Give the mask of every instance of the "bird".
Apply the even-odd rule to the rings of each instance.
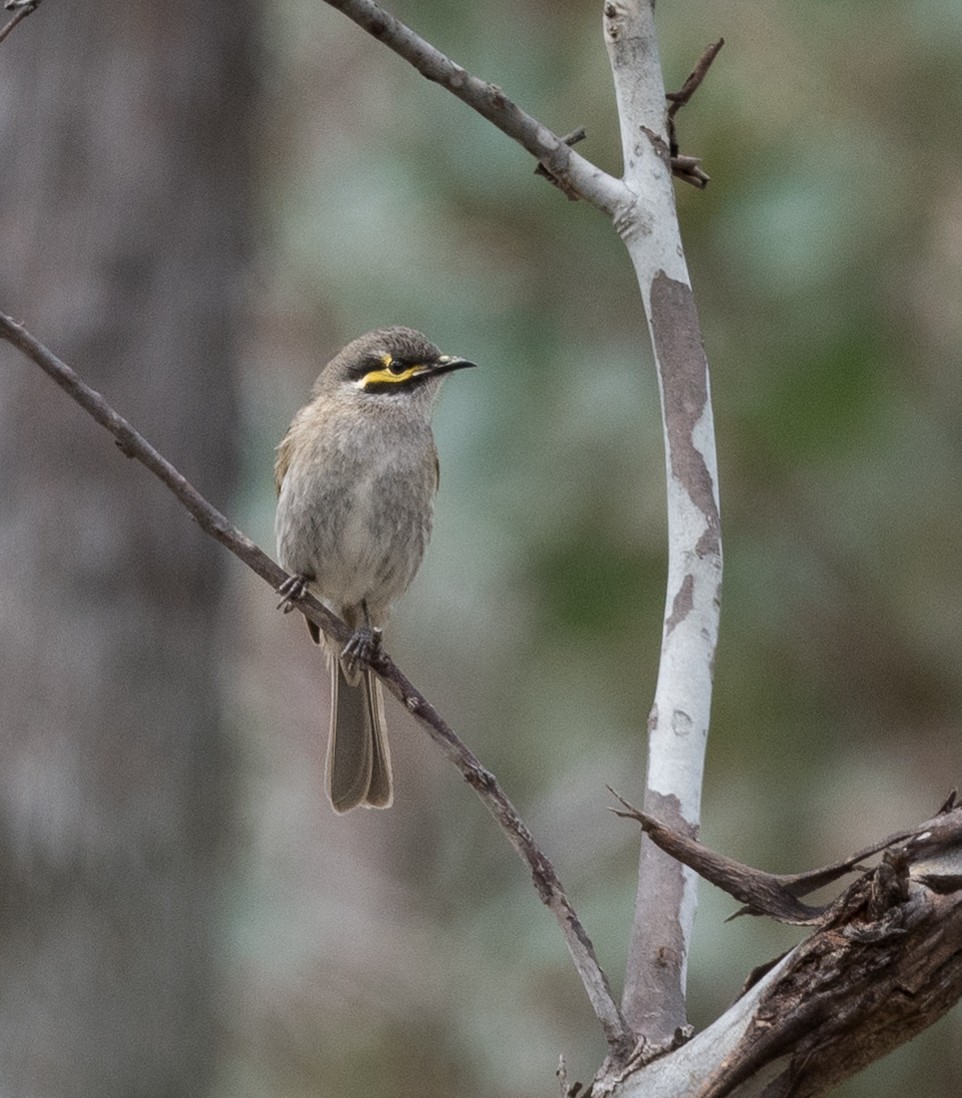
[[[277,494],[275,530],[279,560],[290,577],[277,589],[285,613],[309,590],[354,631],[345,648],[325,637],[332,674],[330,729],[326,765],[326,791],[336,813],[344,813],[356,807],[388,808],[393,801],[393,781],[380,681],[363,663],[379,651],[382,631],[394,603],[404,593],[419,569],[432,528],[434,499],[439,485],[439,465],[431,423],[433,408],[444,377],[476,364],[442,352],[420,332],[396,325],[371,331],[346,345],[321,369],[307,404],[296,413],[277,451],[274,471]],[[314,643],[322,643],[319,628],[307,622]]]

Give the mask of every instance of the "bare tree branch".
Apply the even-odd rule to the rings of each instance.
[[[532,875],[539,897],[555,916],[591,1004],[602,1027],[613,1061],[624,1060],[633,1048],[633,1037],[613,998],[609,983],[597,960],[592,943],[572,907],[550,860],[541,850],[495,778],[460,739],[425,696],[405,676],[386,652],[381,651],[369,663],[394,695],[413,714],[478,795]],[[173,492],[204,532],[216,539],[276,590],[287,577],[287,573],[214,507],[98,393],[85,384],[77,374],[12,319],[0,313],[0,337],[17,348],[43,370],[100,424],[113,434],[124,455],[139,461]],[[296,605],[303,615],[343,644],[350,638],[352,630],[308,593]]]
[[[702,780],[710,714],[714,657],[718,634],[722,559],[716,455],[708,369],[674,204],[664,86],[660,66],[652,0],[604,0],[604,31],[615,87],[623,149],[625,184],[636,199],[630,215],[615,222],[635,268],[656,359],[664,423],[669,551],[667,589],[658,680],[648,724],[648,758],[644,810],[693,839],[699,822]],[[647,837],[642,839],[634,919],[629,946],[623,1009],[632,1028],[652,1043],[668,1048],[687,1023],[686,994],[687,961],[697,901],[695,874],[655,847]]]
[[[862,867],[860,863],[880,853],[897,847],[916,869],[918,875],[938,891],[962,886],[962,866],[956,864],[957,853],[962,846],[962,812],[956,804],[954,791],[935,816],[912,828],[900,831],[857,851],[839,862],[798,874],[772,874],[746,865],[712,850],[636,808],[609,786],[609,790],[624,807],[612,810],[617,816],[636,820],[659,848],[744,904],[731,918],[744,914],[761,915],[795,925],[814,925],[822,923],[835,907],[834,902],[811,906],[800,902],[799,897],[807,895]]]
[[[702,189],[710,182],[710,177],[702,170],[700,158],[681,155],[678,143],[675,118],[679,110],[689,102],[705,78],[711,65],[724,44],[724,39],[720,39],[707,47],[682,87],[678,92],[665,94],[669,104],[667,118],[670,157],[673,173],[675,177],[696,187]]]
[[[581,197],[614,218],[623,206],[631,203],[632,197],[618,181],[572,150],[568,143],[510,100],[499,87],[472,75],[372,0],[325,0],[329,5],[339,10],[363,29],[407,61],[425,77],[445,88],[519,144],[538,160],[548,176],[557,181],[567,195]]]
[[[884,850],[880,864],[866,870],[832,902],[807,911],[816,928],[810,937],[774,964],[751,976],[741,997],[707,1029],[670,1055],[652,1060],[651,1051],[639,1046],[636,1063],[595,1081],[591,1098],[763,1098],[809,1098],[822,1094],[931,1025],[962,996],[962,811],[951,798],[934,818],[885,839],[833,865],[791,877],[765,874],[716,854],[628,806],[617,814],[637,819],[656,841],[757,912],[769,905],[778,919],[802,895],[855,868],[863,858]]]
[[[8,0],[4,5],[5,10],[12,10],[16,13],[0,30],[0,43],[4,40],[19,23],[38,8],[41,0]]]
[[[636,820],[645,832],[660,849],[745,904],[748,913],[769,915],[782,921],[801,925],[816,923],[824,910],[803,904],[787,890],[777,876],[750,867],[709,849],[683,833],[665,825],[652,816],[633,807],[609,786],[610,790],[623,805],[623,809],[612,809],[617,815]]]
[[[668,118],[673,121],[679,110],[689,102],[706,77],[708,71],[724,44],[724,39],[720,38],[706,48],[680,90],[674,93],[666,93],[666,98],[669,102],[668,112]]]

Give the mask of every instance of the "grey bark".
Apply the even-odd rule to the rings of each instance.
[[[10,348],[0,350],[0,1013],[0,1093],[19,1097],[203,1094],[215,1058],[218,900],[229,822],[228,755],[217,684],[219,656],[216,613],[227,558],[186,519],[178,503],[112,446],[104,432]],[[232,364],[246,209],[248,119],[251,113],[247,4],[220,0],[205,5],[79,2],[41,7],[0,46],[0,143],[5,188],[0,210],[0,299],[5,309],[39,330],[215,498],[225,504],[234,479],[235,389]]]

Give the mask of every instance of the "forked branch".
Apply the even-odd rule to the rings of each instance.
[[[929,1026],[962,997],[962,812],[952,796],[934,818],[889,837],[830,866],[795,875],[775,875],[756,870],[710,850],[632,806],[616,794],[623,807],[616,814],[637,820],[659,847],[747,905],[741,911],[814,926],[813,934],[780,961],[752,974],[741,999],[714,1024],[681,1049],[605,1092],[620,1098],[726,1098],[734,1094],[820,1095]],[[819,905],[802,904],[798,898],[855,870],[860,874],[837,898]],[[859,863],[881,852],[879,864],[866,869]]]

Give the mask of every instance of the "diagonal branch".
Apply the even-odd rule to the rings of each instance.
[[[7,0],[3,7],[7,10],[13,10],[15,14],[0,30],[0,43],[4,40],[22,20],[35,11],[42,0]]]
[[[912,867],[914,875],[936,891],[958,890],[962,885],[962,808],[956,804],[954,792],[934,817],[914,827],[896,832],[832,864],[798,874],[773,874],[751,867],[716,852],[632,805],[613,788],[607,787],[623,807],[611,809],[617,816],[636,820],[645,832],[660,849],[745,905],[730,918],[745,914],[764,915],[783,922],[804,925],[822,924],[835,909],[834,901],[810,907],[799,899],[854,871],[865,871],[862,862],[882,852]]]
[[[628,1057],[634,1040],[613,998],[608,981],[598,962],[592,944],[563,889],[553,865],[541,849],[496,780],[427,699],[383,651],[370,662],[391,692],[416,718],[476,792],[530,872],[539,896],[555,917],[615,1061]],[[0,313],[0,337],[17,348],[114,436],[123,454],[140,462],[174,493],[203,531],[217,540],[276,590],[288,574],[203,497],[178,470],[69,367],[12,319]],[[296,605],[303,615],[341,643],[347,643],[352,630],[308,593]]]
[[[636,820],[656,845],[674,859],[694,870],[701,876],[745,904],[747,913],[768,915],[781,921],[796,924],[812,924],[818,921],[825,909],[808,907],[787,890],[779,877],[753,868],[712,850],[686,835],[663,824],[654,817],[634,807],[609,786],[609,790],[622,803],[623,809],[611,809],[616,815]]]
[[[560,137],[510,100],[498,86],[472,75],[390,13],[371,0],[325,0],[329,5],[339,10],[364,30],[406,60],[426,78],[442,86],[520,145],[539,161],[547,174],[559,183],[566,194],[581,197],[612,217],[626,204],[630,204],[631,196],[622,184],[577,153]]]

